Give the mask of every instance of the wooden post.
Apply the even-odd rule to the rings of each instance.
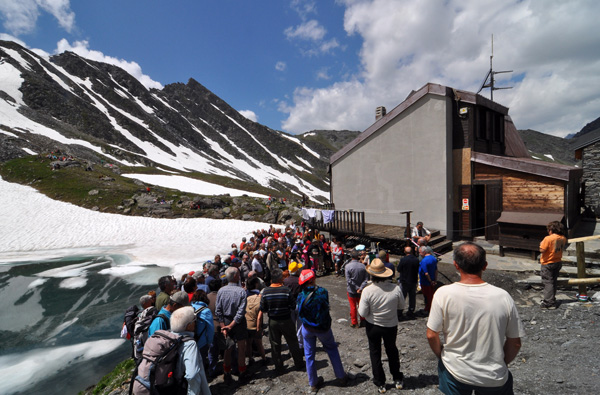
[[[584,242],[580,241],[576,243],[577,269],[578,279],[582,279],[586,277],[585,266],[585,257]],[[587,299],[587,286],[584,284],[579,284],[579,294],[580,300]]]
[[[363,212],[365,211],[361,212],[361,217],[362,229],[362,233],[364,236],[366,231],[365,226],[365,212]]]

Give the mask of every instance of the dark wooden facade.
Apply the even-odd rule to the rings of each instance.
[[[565,220],[565,225],[572,227],[578,218],[580,206],[578,200],[580,171],[574,167],[552,164],[531,159],[515,127],[507,113],[507,109],[495,103],[482,99],[468,104],[455,99],[453,106],[453,141],[454,193],[456,197],[453,207],[453,217],[456,230],[453,238],[470,238],[483,235],[487,240],[497,240],[501,237],[498,221],[503,211],[529,213],[543,212],[561,214]]]

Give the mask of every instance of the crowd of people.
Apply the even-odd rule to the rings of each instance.
[[[360,248],[346,250],[334,237],[330,242],[323,234],[300,227],[277,229],[272,227],[268,230],[257,230],[249,238],[233,244],[228,254],[218,255],[199,270],[185,274],[178,280],[171,276],[160,277],[158,295],[152,292],[140,298],[141,309],[132,332],[133,352],[139,368],[133,381],[133,393],[148,393],[153,384],[146,365],[157,357],[147,356],[153,339],[169,331],[181,336],[175,380],[187,383],[187,394],[209,394],[209,381],[222,375],[224,383],[243,385],[248,378],[248,366],[254,364],[273,365],[273,375],[280,375],[291,369],[307,373],[309,393],[317,393],[324,380],[318,375],[315,360],[317,338],[327,353],[338,385],[346,387],[352,380],[344,368],[331,326],[329,291],[316,283],[321,275],[334,274],[346,280],[351,329],[364,328],[369,347],[373,383],[380,394],[388,391],[380,346],[383,342],[394,387],[401,390],[404,385],[396,339],[398,325],[408,302],[407,317],[428,316],[427,337],[434,353],[439,359],[440,389],[446,393],[511,393],[512,381],[507,365],[518,352],[523,331],[514,303],[508,293],[481,280],[481,274],[486,269],[485,250],[473,243],[463,243],[454,252],[454,265],[461,275],[461,281],[437,290],[437,260],[427,242],[426,230],[415,234],[416,250],[409,246],[397,266],[390,262],[388,253],[382,250],[375,256]],[[415,313],[418,281],[425,299],[425,309]],[[293,366],[286,367],[282,354],[283,339],[287,345]],[[262,341],[266,331],[271,346],[269,360]],[[442,347],[440,332],[446,341]]]

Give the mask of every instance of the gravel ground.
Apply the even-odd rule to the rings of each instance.
[[[600,303],[582,303],[575,300],[576,289],[559,289],[558,298],[562,303],[556,311],[540,310],[541,290],[518,281],[530,275],[489,270],[484,273],[484,280],[507,290],[515,299],[526,333],[520,353],[510,365],[514,378],[514,388],[516,394],[589,394],[600,393],[600,343],[598,339],[600,324]],[[326,381],[318,394],[378,393],[372,382],[368,348],[364,329],[352,329],[349,325],[349,309],[346,297],[344,279],[332,276],[318,278],[318,284],[329,290],[334,333],[345,369],[351,374],[352,379],[346,388],[338,387],[326,353],[320,349],[317,354],[318,372]],[[401,359],[401,368],[405,376],[405,389],[399,391],[392,387],[392,382],[384,355],[384,366],[388,379],[388,393],[440,394],[437,388],[437,361],[426,340],[426,317],[399,322],[397,343]],[[274,365],[250,367],[250,378],[244,383],[236,383],[225,385],[222,381],[222,376],[211,381],[212,394],[283,394],[304,393],[308,390],[307,373],[292,370],[293,362],[285,349],[284,355],[287,372],[279,376],[274,375]],[[452,265],[440,263],[440,271],[450,279],[441,278],[446,283],[459,280]],[[417,310],[423,306],[423,296],[417,294]],[[268,355],[270,348],[269,342],[265,336],[264,344]]]

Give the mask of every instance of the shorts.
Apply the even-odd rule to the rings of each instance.
[[[251,339],[261,339],[262,337],[262,330],[260,331],[255,330],[257,329],[249,329],[247,330],[248,334],[248,338]]]
[[[241,321],[235,324],[232,329],[227,332],[227,337],[235,341],[245,340],[248,338],[248,334],[247,325],[245,317],[242,317]],[[228,325],[232,320],[225,318],[225,325]]]

